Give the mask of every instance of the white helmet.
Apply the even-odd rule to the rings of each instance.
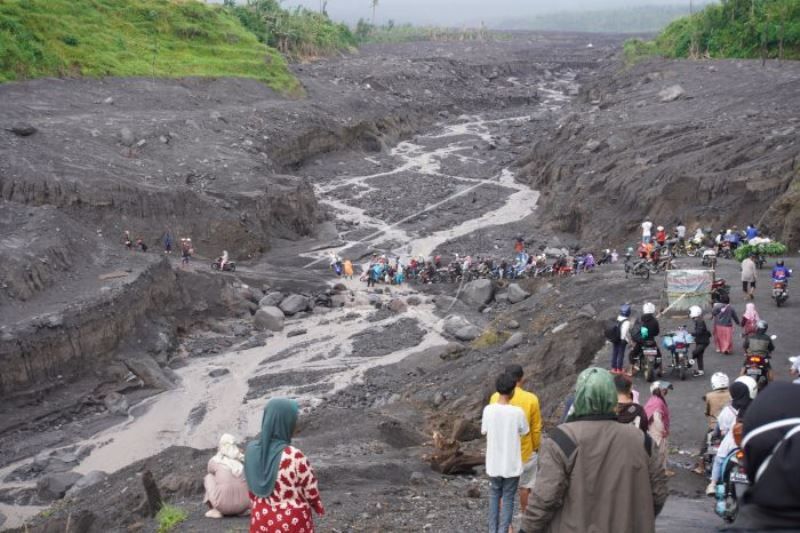
[[[694,305],[696,306],[691,306],[689,310],[689,317],[693,319],[695,318],[699,318],[702,314],[702,309],[700,306]],[[726,387],[727,385],[727,376],[726,378]]]
[[[725,389],[729,387],[729,377],[725,373],[721,372],[717,372],[712,375],[711,380],[711,385],[713,390]]]
[[[657,231],[663,231],[664,229],[664,227],[662,226],[658,226],[657,229]]]
[[[745,384],[748,388],[751,400],[755,399],[758,391],[758,387],[757,383],[755,379],[749,376],[740,376],[734,381]]]
[[[650,302],[646,302],[643,306],[642,311],[643,309],[643,314],[655,314],[656,310],[656,308],[654,304]]]

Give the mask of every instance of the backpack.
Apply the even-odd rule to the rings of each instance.
[[[607,340],[613,343],[617,343],[621,341],[621,324],[616,318],[607,320],[604,327],[604,334]]]

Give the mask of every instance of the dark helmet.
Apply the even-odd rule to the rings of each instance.
[[[757,333],[762,334],[766,333],[766,332],[768,328],[768,323],[764,320],[759,320],[757,323]]]
[[[784,260],[781,259],[781,260],[776,261],[776,265],[779,266],[783,267],[784,265]]]
[[[631,313],[631,305],[626,303],[627,304],[623,304],[620,308],[620,315],[624,317],[630,317]]]

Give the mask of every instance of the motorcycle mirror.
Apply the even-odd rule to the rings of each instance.
[[[777,339],[777,335],[771,335],[771,337],[769,337],[773,340],[776,340]]]

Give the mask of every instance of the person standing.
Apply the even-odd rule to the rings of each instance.
[[[612,345],[611,373],[623,373],[624,357],[626,348],[630,339],[630,322],[631,308],[630,304],[625,304],[620,307],[620,312],[613,327],[606,331],[606,336]]]
[[[263,414],[260,437],[248,445],[245,454],[245,475],[250,492],[251,516],[250,533],[258,533],[269,530],[285,533],[314,533],[312,510],[322,516],[325,512],[321,501],[316,477],[305,455],[290,443],[295,432],[299,411],[298,402],[284,398],[273,398],[266,404]]]
[[[171,232],[167,227],[163,236],[162,240],[164,248],[164,254],[171,254],[173,246],[173,238]]]
[[[658,460],[658,452],[649,436],[630,424],[619,424],[615,410],[617,395],[611,374],[603,369],[592,367],[583,371],[578,377],[572,411],[566,422],[553,429],[541,446],[535,497],[531,498],[525,511],[519,533],[564,532],[654,533],[655,518],[661,511],[668,495],[666,478]]]
[[[646,219],[641,225],[642,231],[642,243],[651,243],[652,229],[653,223]]]
[[[747,337],[756,333],[757,327],[760,317],[753,302],[747,303],[741,320],[742,334],[743,337]]]
[[[728,355],[732,354],[733,344],[733,324],[739,325],[740,321],[736,312],[730,304],[729,296],[723,293],[720,297],[720,304],[713,309],[712,314],[714,321],[713,332],[717,353],[722,353]]]
[[[223,434],[220,439],[217,454],[210,459],[207,466],[208,473],[204,479],[205,494],[204,501],[210,509],[204,516],[210,518],[219,518],[240,515],[250,507],[247,484],[243,476],[243,462],[244,456],[236,444],[235,438],[229,434]]]
[[[666,397],[668,393],[673,387],[668,381],[656,381],[652,383],[650,388],[651,396],[645,404],[645,410],[648,420],[648,433],[658,447],[659,462],[668,476],[675,474],[667,469],[668,447],[668,439],[670,431],[670,412],[666,401]]]
[[[741,268],[741,274],[742,288],[745,299],[754,300],[754,293],[756,286],[757,274],[755,260],[755,253],[751,253],[742,261]]]
[[[676,236],[680,244],[684,244],[686,236],[687,229],[683,222],[679,221],[675,229]]]
[[[486,454],[486,472],[490,480],[489,525],[489,533],[507,533],[512,523],[515,497],[523,468],[520,437],[529,434],[529,428],[523,410],[509,403],[515,394],[516,382],[515,377],[503,372],[496,380],[497,403],[490,404],[483,408],[481,427],[481,433],[487,437]]]
[[[187,238],[183,238],[181,241],[181,268],[184,269],[188,268],[191,256],[192,256],[194,251],[191,243],[191,239]]]
[[[693,321],[694,326],[692,333],[695,344],[692,354],[692,358],[697,362],[697,369],[694,373],[694,377],[704,376],[704,353],[710,343],[711,335],[702,316],[702,308],[698,306],[691,306],[689,316]]]
[[[528,434],[520,437],[521,459],[523,466],[518,488],[520,505],[520,509],[525,509],[536,479],[538,460],[538,451],[541,439],[542,423],[539,400],[535,394],[524,389],[523,386],[525,381],[523,368],[517,364],[510,364],[505,369],[505,373],[509,374],[517,381],[510,404],[522,409],[530,430]],[[495,392],[490,399],[490,404],[498,403],[500,397],[499,392]]]
[[[344,275],[346,279],[348,279],[352,280],[353,278],[354,271],[352,262],[348,259],[347,258],[344,262]]]
[[[634,401],[632,390],[632,382],[630,378],[621,374],[614,375],[614,382],[617,393],[617,402],[616,411],[619,423],[630,424],[646,433],[648,428],[647,416],[642,406]]]

